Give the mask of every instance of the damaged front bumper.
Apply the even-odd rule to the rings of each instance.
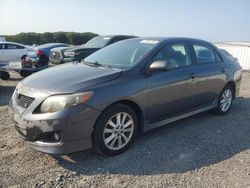
[[[88,126],[84,126],[84,123],[80,125],[81,124],[74,122],[77,124],[73,125],[67,125],[68,120],[66,119],[43,120],[33,121],[28,120],[24,118],[21,118],[19,114],[14,114],[14,127],[19,135],[23,139],[33,148],[40,151],[51,154],[65,154],[88,149],[92,148],[92,141],[91,137],[92,127]],[[70,131],[70,126],[72,126],[71,129]]]
[[[99,111],[91,108],[84,105],[79,105],[74,107],[70,109],[64,110],[60,112],[41,114],[33,113],[34,111],[49,94],[40,92],[38,96],[38,91],[33,92],[33,94],[27,94],[30,96],[35,98],[34,102],[33,102],[26,108],[19,105],[16,100],[16,90],[9,104],[13,114],[14,126],[17,132],[31,147],[35,149],[46,153],[55,154],[65,154],[88,149],[92,148],[92,140],[91,135],[96,120],[100,113]]]

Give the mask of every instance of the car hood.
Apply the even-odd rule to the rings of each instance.
[[[72,93],[84,91],[88,87],[92,86],[109,81],[115,79],[119,77],[122,71],[117,69],[110,69],[102,67],[92,67],[85,65],[82,63],[69,63],[67,64],[61,65],[49,68],[36,73],[24,79],[23,84],[28,87],[36,89],[47,92],[51,94],[66,93]]]

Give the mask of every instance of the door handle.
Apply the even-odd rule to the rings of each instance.
[[[190,77],[191,79],[195,79],[195,73],[190,73]]]
[[[221,72],[224,73],[225,73],[225,68],[221,68]]]

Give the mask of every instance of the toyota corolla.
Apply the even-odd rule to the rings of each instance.
[[[229,113],[233,100],[238,96],[241,79],[241,68],[238,62],[225,56],[212,44],[202,40],[182,38],[135,38],[116,43],[102,49],[89,56],[79,63],[71,63],[50,68],[37,73],[25,79],[18,84],[10,102],[10,106],[14,113],[14,126],[17,131],[27,142],[33,148],[40,151],[53,154],[63,154],[93,148],[101,154],[116,155],[126,150],[132,143],[138,132],[143,132],[204,111],[214,110],[221,114]]]

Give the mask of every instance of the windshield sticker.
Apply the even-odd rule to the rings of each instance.
[[[139,42],[141,43],[154,44],[156,44],[160,41],[154,40],[143,40]]]

